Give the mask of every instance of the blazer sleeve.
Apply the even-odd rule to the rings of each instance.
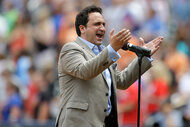
[[[102,72],[112,64],[114,62],[110,59],[109,54],[107,48],[106,48],[98,55],[91,56],[87,51],[74,42],[70,42],[65,44],[62,49],[59,56],[58,67],[58,73],[60,77],[62,74],[63,73],[68,74],[77,78],[83,79],[84,80],[88,80],[93,78]]]
[[[123,71],[119,72],[121,71],[115,69],[115,82],[118,89],[126,89],[131,85],[137,80],[139,75],[139,71],[138,58],[135,59],[129,64],[127,68],[126,67]],[[142,60],[141,71],[141,75],[147,71],[152,65],[150,61],[145,57],[144,56]]]

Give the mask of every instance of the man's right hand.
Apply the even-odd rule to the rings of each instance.
[[[114,30],[113,29],[110,33],[110,38],[109,36],[110,42],[110,44],[115,51],[117,51],[122,48],[124,44],[128,43],[128,42],[131,38],[131,32],[129,30],[123,29],[114,35],[112,34],[114,34]]]

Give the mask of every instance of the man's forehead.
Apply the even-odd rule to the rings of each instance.
[[[88,19],[90,21],[92,21],[97,22],[95,21],[100,22],[98,21],[104,22],[104,18],[100,13],[96,12],[92,13],[90,13]]]

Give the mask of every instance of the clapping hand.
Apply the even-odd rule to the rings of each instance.
[[[145,47],[146,48],[151,50],[151,55],[153,55],[159,48],[159,47],[161,44],[163,40],[163,37],[160,36],[151,41],[145,44],[144,41],[144,39],[142,38],[140,38],[141,42],[141,46]]]

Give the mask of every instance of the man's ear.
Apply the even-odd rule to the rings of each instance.
[[[82,35],[84,33],[86,29],[84,25],[80,25],[79,28],[81,32]]]

